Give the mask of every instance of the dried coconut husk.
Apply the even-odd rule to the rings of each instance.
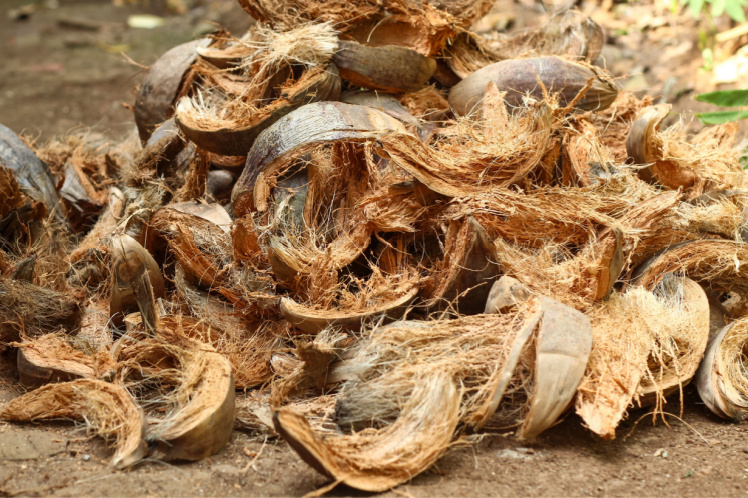
[[[481,313],[484,309],[493,281],[499,276],[501,269],[493,242],[484,228],[472,216],[465,219],[451,221],[446,234],[443,251],[444,257],[438,262],[428,280],[424,285],[422,295],[427,300],[426,305],[432,307],[448,308],[459,314],[469,315]]]
[[[163,418],[150,417],[146,439],[156,444],[165,459],[198,460],[213,455],[222,449],[230,438],[233,428],[235,401],[234,385],[230,362],[210,345],[199,339],[205,332],[199,322],[185,317],[168,315],[161,317],[155,338],[143,338],[143,323],[136,316],[130,315],[131,329],[123,339],[122,352],[119,358],[123,363],[119,374],[122,378],[141,377],[148,382],[174,386],[174,391],[159,396],[159,403],[167,402],[171,408]]]
[[[43,419],[65,418],[85,421],[90,431],[114,442],[116,449],[110,465],[117,469],[123,469],[134,465],[147,455],[148,450],[145,440],[145,419],[142,409],[137,406],[126,389],[121,386],[93,379],[79,379],[74,381],[48,385],[27,393],[12,400],[0,409],[0,418],[12,421],[33,421]]]
[[[111,261],[111,284],[110,317],[114,326],[119,327],[123,325],[125,315],[135,310],[139,310],[149,330],[153,330],[157,327],[158,317],[156,307],[155,298],[165,298],[165,288],[161,269],[147,250],[134,239],[128,235],[123,234],[112,238],[109,245]]]
[[[685,134],[685,126],[681,124],[671,127],[664,131],[660,131],[660,126],[672,107],[668,104],[660,104],[642,109],[629,132],[626,143],[628,154],[636,164],[649,166],[639,171],[640,177],[646,181],[655,182],[672,189],[687,189],[689,198],[697,197],[706,191],[721,188],[742,187],[744,174],[738,160],[738,151],[731,150],[738,128],[736,124],[732,123],[706,128],[690,139]]]
[[[585,119],[580,119],[573,123],[573,128],[566,133],[564,137],[563,150],[564,154],[561,179],[561,184],[565,186],[588,186],[595,178],[590,171],[593,165],[603,169],[607,175],[615,161],[608,148],[604,145],[597,129],[591,122]]]
[[[231,362],[236,389],[240,389],[260,385],[268,381],[272,376],[270,361],[272,352],[278,348],[281,342],[274,330],[274,323],[252,320],[237,312],[230,303],[190,285],[184,275],[181,265],[178,264],[175,271],[175,283],[179,296],[187,305],[192,313],[210,327],[210,333],[202,338]]]
[[[322,2],[310,1],[298,1],[282,2],[275,0],[239,0],[239,4],[255,19],[262,23],[267,23],[278,29],[288,29],[311,21],[329,23],[341,26],[366,19],[378,13],[381,7],[381,0],[328,1]]]
[[[1,188],[3,193],[8,195],[9,203],[17,205],[13,208],[20,219],[40,219],[47,213],[54,213],[54,218],[60,223],[64,218],[64,214],[59,204],[55,178],[47,165],[39,159],[29,147],[14,133],[8,128],[0,124],[0,168],[3,168]],[[25,202],[21,205],[18,190],[34,202]],[[7,214],[0,221],[0,228],[8,225],[11,221]],[[34,216],[28,215],[30,210]],[[41,202],[44,207],[37,205]]]
[[[25,387],[31,389],[50,383],[66,382],[79,378],[97,378],[113,375],[115,366],[114,360],[107,350],[102,350],[93,354],[87,354],[81,349],[75,346],[68,336],[58,333],[45,335],[31,340],[27,339],[20,343],[11,343],[11,346],[18,348],[17,365],[21,384]]]
[[[652,105],[652,98],[647,96],[639,99],[631,92],[621,90],[612,105],[608,108],[592,114],[588,117],[597,127],[602,141],[614,158],[615,162],[621,164],[626,162],[629,157],[626,147],[626,141],[631,127],[641,109]]]
[[[135,120],[141,140],[144,144],[159,124],[170,118],[174,111],[173,106],[179,94],[186,88],[190,86],[189,78],[184,78],[197,57],[196,48],[201,47],[206,47],[212,42],[208,37],[179,45],[165,52],[151,67],[139,90],[134,107]]]
[[[371,47],[354,42],[341,40],[338,45],[338,49],[332,60],[339,70],[342,78],[355,86],[392,93],[403,93],[420,90],[436,71],[436,60],[426,57],[411,49],[405,47],[390,45]]]
[[[661,410],[665,395],[685,385],[695,373],[707,344],[709,332],[709,305],[704,291],[692,280],[671,276],[666,287],[660,287],[653,292],[641,287],[631,287],[624,293],[613,293],[608,299],[586,313],[592,323],[593,345],[585,377],[578,391],[576,410],[588,428],[606,439],[614,439],[616,428],[630,406],[648,395],[655,398],[657,410]]]
[[[583,111],[597,111],[607,108],[616,99],[618,91],[610,76],[601,69],[582,62],[574,62],[553,56],[525,59],[512,59],[493,63],[472,73],[451,89],[449,95],[449,104],[460,115],[468,115],[476,110],[482,99],[489,82],[494,82],[500,91],[506,91],[506,103],[509,108],[521,107],[526,96],[530,96],[536,100],[542,100],[548,95],[557,95],[561,107],[569,106],[572,110]]]
[[[718,333],[711,337],[703,360],[696,375],[696,382],[699,394],[701,398],[710,410],[718,416],[739,422],[745,419],[748,412],[748,384],[745,366],[746,345],[748,338],[746,326],[747,318],[741,318],[720,329]]]
[[[199,94],[191,99],[186,97],[180,100],[176,109],[176,121],[182,131],[189,139],[208,151],[223,155],[242,155],[247,153],[261,132],[290,112],[308,103],[326,100],[336,100],[340,93],[340,79],[337,68],[332,64],[326,67],[316,67],[306,70],[299,79],[282,88],[276,99],[262,107],[257,108],[240,100],[221,101],[217,96],[209,94],[205,96]]]
[[[21,244],[33,241],[31,226],[42,221],[47,216],[47,209],[42,202],[35,202],[22,192],[17,182],[13,171],[4,167],[0,166],[0,194],[3,200],[0,204],[0,239],[5,247],[12,247],[17,244]]]
[[[597,59],[604,44],[605,38],[602,27],[594,21],[577,10],[565,10],[551,16],[546,23],[538,27],[510,35],[502,35],[489,39],[467,32],[460,33],[447,50],[447,63],[454,73],[461,78],[465,78],[474,72],[488,65],[502,60],[553,55],[572,60],[582,60],[592,63]]]
[[[408,133],[398,120],[372,108],[334,102],[319,102],[304,106],[284,117],[260,135],[250,151],[245,168],[237,182],[232,193],[232,201],[235,214],[241,217],[252,211],[266,211],[270,192],[279,176],[289,168],[294,160],[324,144],[335,142],[364,142],[392,133]]]
[[[74,297],[43,287],[22,281],[17,281],[7,278],[0,278],[0,340],[7,342],[19,340],[22,333],[28,336],[32,337],[58,330],[62,328],[67,333],[75,333],[81,328],[82,308]]]
[[[652,289],[669,273],[683,274],[690,278],[700,282],[708,283],[711,289],[726,292],[734,292],[744,295],[748,293],[743,266],[748,259],[748,251],[743,243],[721,239],[700,239],[681,242],[663,249],[634,269],[631,276],[632,284]]]
[[[434,373],[449,373],[454,381],[462,386],[460,420],[468,426],[514,427],[521,426],[520,437],[532,437],[553,423],[557,417],[569,404],[583,373],[589,351],[590,337],[589,324],[581,314],[550,299],[532,296],[525,303],[501,315],[480,315],[427,322],[405,321],[374,329],[370,337],[359,346],[351,359],[337,364],[331,375],[336,377],[338,369],[345,367],[348,380],[341,389],[336,410],[336,420],[343,428],[386,424],[396,419],[413,386],[413,378]],[[557,351],[570,360],[555,361],[556,370],[550,365],[548,372],[540,372],[533,366],[550,360],[557,342],[563,346]],[[556,383],[548,376],[554,372]]]
[[[287,407],[275,412],[273,417],[275,429],[308,464],[324,475],[334,480],[333,485],[342,484],[365,491],[382,492],[408,481],[435,463],[449,447],[459,419],[460,393],[449,375],[437,373],[430,376],[421,374],[413,381],[414,387],[403,407],[402,413],[394,423],[382,429],[375,430],[371,429],[350,435],[329,435],[325,437],[314,432],[305,418]]]
[[[412,271],[392,277],[383,276],[375,266],[372,276],[364,282],[360,282],[358,292],[354,293],[336,289],[334,293],[343,295],[333,296],[327,299],[334,300],[334,304],[325,306],[300,304],[288,298],[281,298],[280,311],[289,323],[310,334],[316,334],[328,327],[333,327],[357,331],[367,322],[389,321],[401,318],[420,290],[417,276]],[[325,302],[327,296],[323,295],[318,300]]]

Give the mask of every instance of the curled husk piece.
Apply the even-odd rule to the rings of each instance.
[[[125,388],[121,386],[91,379],[80,379],[75,381],[48,385],[27,393],[12,400],[0,409],[0,418],[12,421],[31,421],[43,419],[62,418],[82,420],[96,433],[107,439],[114,439],[116,450],[110,464],[115,468],[123,469],[133,465],[146,456],[148,450],[145,440],[145,419],[142,409],[138,407]]]
[[[505,97],[506,103],[510,108],[523,106],[523,100],[528,95],[537,100],[544,100],[545,93],[558,96],[560,106],[565,107],[572,104],[575,111],[604,110],[616,99],[618,91],[612,79],[601,69],[583,63],[569,61],[553,56],[526,59],[512,59],[493,63],[469,75],[450,90],[449,101],[452,108],[460,115],[468,115],[477,110],[489,83],[494,82],[500,91],[508,92]]]
[[[64,214],[59,203],[59,198],[56,188],[56,181],[48,166],[37,157],[31,149],[23,143],[19,137],[8,128],[0,123],[0,191],[3,195],[3,200],[0,204],[0,214],[4,219],[11,211],[23,218],[28,218],[23,213],[30,210],[36,214],[30,219],[40,219],[47,213],[55,213],[55,218],[60,220],[64,219]],[[43,203],[46,210],[33,206],[22,197],[26,196],[35,203]],[[4,225],[9,222],[0,218],[0,224]]]
[[[123,350],[121,358],[126,366],[124,371],[143,375],[148,380],[157,380],[163,385],[172,385],[176,388],[164,398],[174,406],[164,418],[149,417],[147,440],[155,443],[165,458],[194,461],[213,455],[222,449],[230,438],[233,429],[235,402],[234,382],[230,362],[211,346],[199,338],[204,332],[200,323],[192,319],[179,316],[164,316],[160,321],[155,337],[142,339],[143,324],[137,315],[130,314],[125,322],[129,324],[128,335],[137,339]]]
[[[423,375],[414,380],[414,386],[396,421],[383,429],[347,435],[324,436],[315,432],[304,417],[287,408],[276,411],[273,417],[275,429],[307,463],[319,472],[335,481],[367,492],[382,492],[408,481],[434,464],[450,445],[459,420],[460,394],[453,381],[447,374],[437,373],[430,376]]]
[[[748,414],[748,376],[745,365],[745,350],[748,339],[748,318],[743,317],[724,327],[710,339],[704,358],[696,375],[696,384],[700,397],[712,412],[721,417],[733,420],[737,422],[744,420]]]
[[[693,137],[687,138],[682,123],[662,131],[660,126],[671,110],[671,104],[661,104],[641,109],[630,129],[626,141],[626,148],[629,156],[635,164],[648,166],[639,170],[639,176],[646,181],[660,184],[671,189],[681,188],[688,191],[689,198],[694,198],[711,189],[742,187],[744,183],[744,175],[735,151],[730,150],[737,132],[736,124],[732,123],[706,128]]]
[[[60,334],[48,334],[35,339],[11,344],[18,348],[17,359],[17,366],[21,384],[28,388],[36,388],[46,384],[69,381],[79,378],[97,378],[110,375],[114,372],[114,361],[107,351],[101,351],[94,354],[85,354],[82,350],[75,347],[68,338]]]
[[[587,312],[592,324],[593,346],[584,380],[579,388],[575,409],[589,429],[606,439],[614,439],[616,428],[631,405],[655,403],[660,410],[666,395],[688,383],[698,367],[707,344],[709,332],[709,304],[704,290],[694,281],[669,274],[664,283],[653,292],[641,287],[631,287],[624,293],[613,292],[610,298]]]
[[[301,77],[290,86],[283,88],[277,98],[266,105],[252,112],[242,111],[240,103],[237,112],[226,113],[230,102],[211,102],[197,97],[180,99],[176,110],[176,122],[186,137],[204,149],[221,155],[232,156],[246,155],[261,132],[292,111],[308,103],[329,100],[337,100],[340,94],[340,78],[338,70],[333,63],[326,67],[314,67],[306,70]]]
[[[436,71],[436,61],[408,48],[394,45],[386,46],[371,47],[351,41],[340,41],[338,49],[332,60],[340,71],[341,77],[356,86],[393,93],[404,93],[420,90]]]
[[[362,311],[349,311],[344,309],[320,310],[297,303],[288,298],[281,298],[280,309],[284,317],[293,325],[310,334],[316,334],[329,326],[340,327],[346,330],[359,330],[363,323],[376,320],[379,315],[391,320],[400,318],[418,293],[418,284],[405,281],[402,289],[389,289],[390,297],[395,294],[392,298]]]
[[[185,43],[177,46],[164,53],[151,67],[145,79],[141,85],[134,107],[135,120],[142,143],[145,143],[159,124],[170,118],[173,113],[173,106],[184,84],[185,76],[191,66],[197,59],[197,47],[207,47],[211,40],[206,38]]]

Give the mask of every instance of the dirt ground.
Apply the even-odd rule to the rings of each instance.
[[[654,425],[645,411],[633,411],[614,441],[602,441],[583,428],[580,419],[572,414],[533,443],[520,443],[509,434],[488,434],[464,440],[427,472],[384,496],[738,496],[748,494],[748,426],[722,422],[706,410],[692,387],[686,387],[684,417],[670,416]],[[43,2],[26,20],[14,20],[5,13],[28,4],[30,0],[1,0],[0,13],[0,123],[43,140],[79,129],[97,131],[118,141],[135,127],[128,106],[134,99],[133,89],[143,78],[143,70],[127,62],[120,51],[142,65],[152,64],[163,51],[221,24],[236,33],[244,32],[250,21],[234,0],[206,1],[182,15],[168,14],[155,3],[113,8],[111,0],[62,0]],[[67,422],[34,425],[0,424],[0,495],[105,496],[300,496],[322,487],[329,482],[300,460],[285,443],[235,431],[230,444],[216,456],[196,463],[168,463],[149,460],[129,471],[115,472],[106,465],[111,452],[99,438],[87,438],[84,431]],[[701,64],[695,30],[643,18],[640,10],[624,11],[618,21],[628,28],[616,28],[604,52],[606,63],[618,74],[626,74],[620,84],[674,103],[677,110],[697,109],[691,95],[711,89],[708,76],[698,71]],[[0,355],[0,401],[4,402],[19,394],[13,352]],[[165,26],[151,30],[128,29],[125,22],[129,14],[147,12],[165,15]],[[362,496],[354,490],[338,487],[331,496]],[[675,414],[681,413],[678,396],[671,399],[667,408]],[[532,13],[514,20],[518,28],[532,20]],[[646,51],[636,50],[637,43],[651,48]]]

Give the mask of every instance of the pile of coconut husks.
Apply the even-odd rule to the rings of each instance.
[[[238,0],[257,23],[239,39],[223,31],[169,50],[151,67],[133,107],[138,134],[114,144],[91,135],[67,137],[36,146],[0,126],[0,337],[6,352],[17,355],[18,375],[27,392],[0,408],[2,420],[76,419],[112,443],[112,466],[125,469],[146,458],[197,460],[219,452],[237,428],[284,439],[310,465],[336,483],[368,491],[388,490],[432,466],[462,435],[484,430],[511,430],[520,439],[534,439],[571,409],[599,437],[611,439],[628,410],[646,406],[658,413],[692,380],[709,409],[727,419],[741,420],[748,412],[748,250],[746,224],[748,181],[733,145],[738,127],[726,123],[689,136],[684,125],[663,126],[670,107],[621,91],[598,57],[604,40],[601,27],[575,10],[559,12],[538,29],[513,35],[475,36],[468,27],[491,7],[491,0],[398,0],[312,1]]]

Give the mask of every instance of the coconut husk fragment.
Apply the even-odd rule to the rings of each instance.
[[[158,417],[150,416],[146,439],[155,444],[165,459],[198,460],[213,455],[222,449],[228,441],[233,429],[235,402],[234,384],[230,362],[212,347],[199,338],[206,333],[201,324],[195,320],[185,317],[169,315],[161,317],[154,337],[146,338],[143,321],[136,315],[130,315],[128,335],[123,338],[120,360],[124,363],[118,375],[124,378],[137,375],[147,382],[156,381],[162,385],[173,386],[173,390],[163,394],[161,400],[169,403],[171,410],[164,416]]]
[[[80,328],[83,311],[79,303],[72,296],[26,282],[13,280],[8,278],[0,278],[0,334],[3,342],[19,341],[21,333],[30,336],[37,336],[62,329],[69,334],[77,332]]]
[[[285,439],[304,461],[337,484],[341,483],[360,490],[371,492],[385,491],[411,479],[428,468],[442,456],[450,444],[459,420],[459,392],[452,380],[446,374],[436,374],[431,377],[421,376],[414,381],[415,385],[398,419],[386,428],[349,435],[324,437],[314,432],[305,418],[288,408],[280,409],[274,413],[273,418],[276,431]]]
[[[718,416],[736,421],[744,420],[748,411],[748,402],[746,398],[746,373],[743,359],[746,340],[747,336],[745,330],[746,318],[741,318],[721,328],[710,340],[703,360],[696,375],[696,385],[701,398],[710,410]]]
[[[64,214],[59,203],[59,198],[56,188],[56,181],[48,166],[37,157],[31,149],[14,133],[7,127],[0,125],[0,165],[3,169],[2,186],[4,193],[8,194],[8,205],[3,209],[10,211],[9,205],[17,204],[13,209],[30,210],[39,214],[32,217],[22,214],[21,219],[40,219],[46,213],[54,213],[55,220],[64,220]],[[17,189],[30,199],[32,203],[24,202],[26,207],[22,207]],[[35,205],[42,202],[46,211]],[[11,172],[14,179],[10,180]]]
[[[148,448],[145,439],[145,419],[142,409],[136,405],[129,393],[124,387],[94,379],[79,379],[74,381],[48,385],[27,393],[14,399],[0,408],[0,418],[11,421],[32,421],[44,419],[64,418],[84,421],[91,431],[113,442],[116,449],[109,465],[117,469],[124,469],[137,463],[147,455]]]
[[[727,152],[734,141],[737,130],[735,123],[706,128],[697,135],[689,139],[685,135],[682,126],[676,125],[661,132],[661,123],[670,111],[671,105],[660,104],[642,109],[630,129],[626,143],[628,154],[636,164],[649,166],[639,170],[640,177],[646,181],[657,182],[668,188],[687,190],[690,198],[696,197],[707,191],[719,188],[741,187],[743,183],[741,166],[735,153]]]
[[[587,427],[604,438],[611,439],[615,437],[615,429],[629,408],[643,397],[649,395],[661,407],[666,394],[685,385],[695,373],[706,346],[709,333],[709,306],[705,293],[698,284],[691,280],[670,275],[667,285],[652,292],[640,287],[631,287],[624,293],[613,293],[609,299],[587,313],[592,324],[593,336],[592,350],[586,372],[578,391],[576,409]]]
[[[326,100],[336,100],[340,93],[340,79],[337,68],[334,64],[324,67],[309,69],[293,84],[283,89],[275,100],[254,112],[236,112],[223,116],[225,109],[229,109],[228,104],[204,99],[200,100],[185,98],[179,101],[176,111],[176,121],[182,131],[189,139],[208,151],[223,155],[235,156],[247,154],[261,132],[290,112],[308,103]]]
[[[207,47],[210,43],[210,39],[204,38],[179,45],[164,53],[151,67],[145,80],[141,85],[134,107],[135,119],[141,140],[144,144],[159,124],[170,118],[173,113],[173,106],[185,82],[185,75],[198,56],[196,51],[197,47]]]
[[[60,334],[48,334],[32,340],[26,340],[20,343],[12,343],[11,345],[18,348],[17,365],[21,384],[28,388],[36,388],[49,383],[65,382],[80,378],[100,378],[113,375],[115,366],[113,358],[104,350],[97,352],[89,351],[88,354],[71,344],[70,338]]]

